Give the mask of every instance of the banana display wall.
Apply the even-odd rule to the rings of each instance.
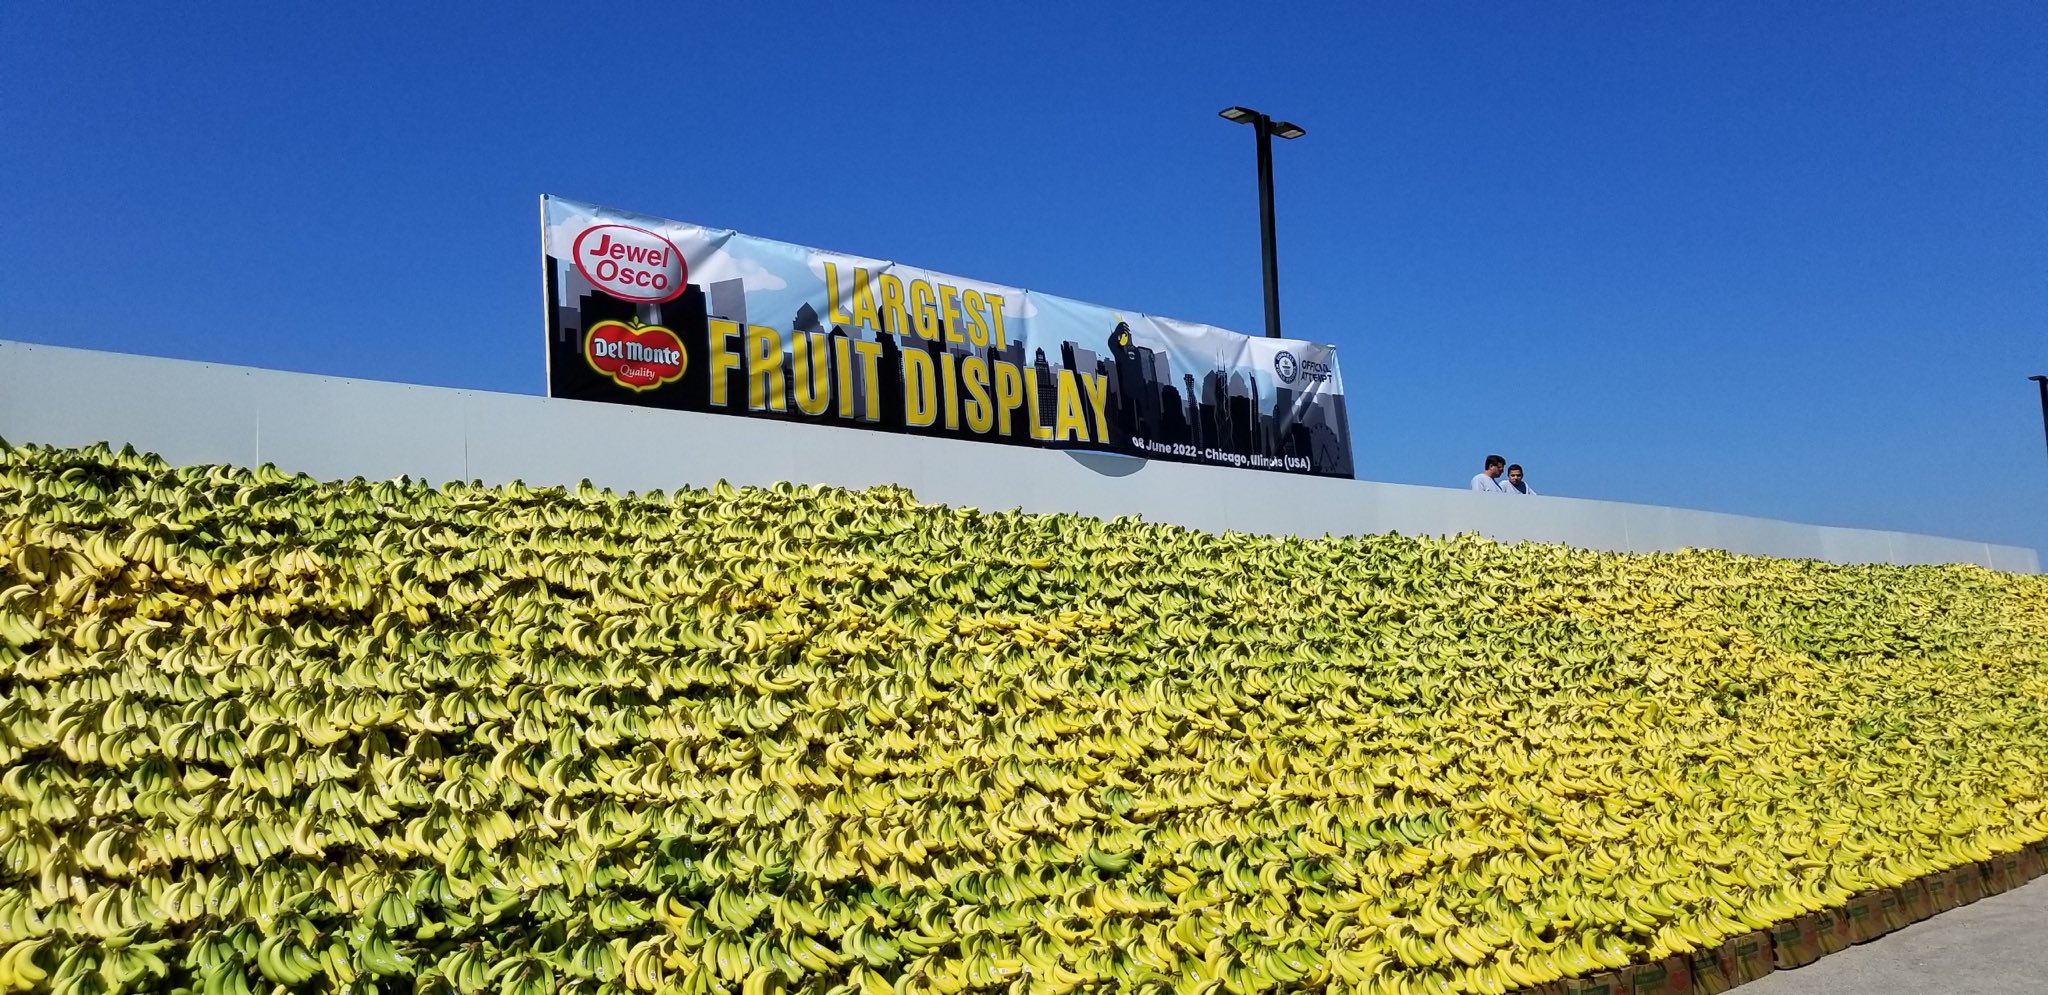
[[[1955,568],[1850,567],[1699,552],[1628,556],[1464,538],[1262,538],[1115,521],[920,506],[902,489],[728,488],[630,496],[596,490],[315,481],[270,469],[179,468],[125,451],[0,449],[0,984],[39,990],[946,993],[957,992],[1502,992],[1720,949],[1731,939],[2022,855],[2048,831],[2048,578]]]

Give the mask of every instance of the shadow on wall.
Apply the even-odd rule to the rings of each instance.
[[[1067,451],[1067,455],[1082,466],[1100,475],[1108,477],[1125,477],[1136,473],[1143,469],[1149,461],[1143,458],[1116,454],[1093,452]]]

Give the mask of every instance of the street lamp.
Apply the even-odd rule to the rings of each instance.
[[[1280,338],[1280,329],[1271,149],[1271,138],[1295,139],[1305,134],[1305,129],[1290,122],[1276,122],[1265,114],[1240,106],[1233,106],[1219,112],[1224,119],[1253,125],[1256,137],[1261,220],[1266,320],[1266,336]]]
[[[2048,433],[2048,376],[2036,375],[2029,378],[2036,383],[2039,389],[2043,415],[2044,433]]]

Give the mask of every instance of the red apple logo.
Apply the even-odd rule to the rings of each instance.
[[[666,327],[606,320],[592,325],[586,334],[584,349],[585,358],[592,368],[621,386],[636,391],[647,390],[678,379],[687,368],[687,358],[679,338]]]
[[[661,303],[674,299],[682,293],[687,283],[687,267],[679,250],[670,240],[654,232],[626,225],[600,224],[586,229],[575,238],[571,254],[577,268],[592,285],[621,300],[643,303]]]

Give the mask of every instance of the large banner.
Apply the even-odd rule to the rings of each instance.
[[[1333,346],[1299,340],[1250,337],[1209,326],[1124,311],[896,264],[543,196],[549,396],[771,418],[1039,447],[1103,451],[1155,459],[1349,477],[1353,466],[1342,385]]]

